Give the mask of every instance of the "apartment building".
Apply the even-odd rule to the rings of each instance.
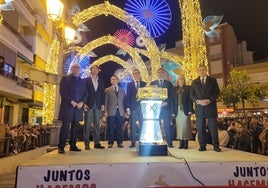
[[[33,71],[39,70],[44,71],[45,70],[46,62],[50,48],[51,38],[53,31],[52,26],[47,17],[45,5],[45,0],[17,0],[11,2],[15,9],[11,11],[1,11],[3,18],[2,24],[0,26],[0,55],[5,58],[4,64],[4,68],[1,72],[0,79],[0,124],[7,124],[14,125],[25,122],[34,123],[40,122],[42,117],[43,97],[43,83],[37,82],[31,77]]]

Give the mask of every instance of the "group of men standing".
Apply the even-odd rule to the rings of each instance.
[[[59,139],[58,149],[58,153],[62,154],[65,153],[64,148],[69,134],[70,151],[82,151],[76,146],[77,134],[77,129],[79,121],[83,121],[83,115],[85,115],[85,121],[83,134],[84,138],[85,150],[90,150],[90,126],[93,116],[94,132],[94,148],[101,149],[106,148],[100,144],[99,123],[103,113],[107,119],[107,132],[108,148],[112,148],[116,137],[117,147],[122,148],[122,129],[125,113],[130,116],[131,134],[131,143],[130,148],[134,148],[137,141],[137,132],[138,126],[142,126],[143,120],[140,104],[136,97],[138,89],[146,86],[145,82],[141,80],[140,70],[134,69],[132,73],[133,77],[133,81],[128,84],[126,94],[123,88],[118,86],[119,81],[116,75],[112,75],[110,79],[111,86],[105,89],[103,81],[98,76],[100,70],[97,65],[91,66],[91,77],[84,79],[79,78],[80,70],[79,64],[75,63],[71,67],[71,74],[62,78],[60,85],[61,104],[60,107],[59,118],[62,122]],[[210,77],[206,75],[206,70],[205,66],[199,66],[199,73],[200,77],[194,80],[191,89],[191,98],[196,104],[197,128],[201,135],[199,140],[200,146],[199,151],[206,151],[206,144],[202,135],[206,118],[208,121],[208,125],[212,132],[213,145],[215,151],[220,151],[216,129],[216,121],[217,115],[216,100],[219,94],[219,89],[215,78]],[[166,88],[168,92],[167,100],[163,100],[159,119],[161,119],[165,129],[165,136],[168,147],[173,148],[170,128],[171,116],[174,110],[174,106],[172,96],[172,83],[164,79],[164,69],[160,67],[157,71],[157,79],[151,82],[150,85],[155,85],[162,88]],[[204,91],[200,89],[201,83],[201,76],[206,78],[207,87]],[[204,68],[205,74],[200,74],[202,69]],[[70,135],[69,128],[71,124]]]

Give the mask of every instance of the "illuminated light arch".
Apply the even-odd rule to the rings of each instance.
[[[109,61],[113,61],[121,65],[131,74],[132,74],[132,70],[133,68],[129,63],[122,59],[114,55],[108,55],[104,56],[98,59],[93,62],[92,61],[92,65],[97,65],[99,66]]]
[[[145,46],[148,52],[148,56],[146,56],[150,59],[151,63],[152,73],[155,73],[157,69],[161,67],[161,63],[159,51],[157,46],[153,38],[149,37],[148,32],[144,26],[137,19],[130,15],[125,11],[118,7],[114,5],[112,5],[107,1],[104,2],[106,3],[99,4],[86,9],[72,17],[73,21],[73,23],[77,26],[81,25],[82,24],[88,20],[90,20],[95,17],[102,15],[106,16],[111,15],[127,24],[129,19],[133,21],[132,22],[136,24],[130,25],[133,30],[139,35],[141,36],[145,43]],[[139,67],[141,72],[141,73],[148,69],[144,69],[145,64],[144,66]],[[151,81],[152,78],[154,78],[154,75],[150,75],[150,80],[148,79],[147,81]],[[136,62],[140,62],[140,60],[133,57]],[[146,75],[149,72],[147,71]],[[142,74],[145,75],[145,72]]]
[[[77,47],[79,46],[69,48],[69,50],[73,50],[78,52],[78,54],[85,54],[100,46],[107,44],[112,44],[119,47],[128,53],[135,61],[137,65],[141,72],[141,74],[146,82],[149,82],[150,80],[149,73],[145,65],[145,64],[139,54],[135,49],[128,45],[117,40],[116,41],[116,37],[110,35],[106,35],[106,36],[101,37],[90,42],[86,45],[83,47]]]

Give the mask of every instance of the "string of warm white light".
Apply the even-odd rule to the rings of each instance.
[[[43,124],[51,124],[53,121],[54,117],[54,113],[56,101],[56,85],[49,83],[44,83],[44,88],[43,107]],[[57,37],[56,36],[52,42],[49,54],[48,59],[46,66],[46,72],[56,74],[58,74],[59,56],[60,47],[60,43]]]
[[[199,0],[179,0],[182,20],[182,25],[184,56],[184,63],[182,67],[188,84],[192,83],[190,82],[197,77],[197,70],[199,65],[203,65],[208,66],[207,58],[207,54],[205,42],[205,37],[203,28],[202,23],[202,19]]]

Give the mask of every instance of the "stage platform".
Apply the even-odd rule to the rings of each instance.
[[[226,148],[221,148],[223,152],[215,152],[210,144],[207,147],[207,151],[203,152],[198,151],[199,145],[192,140],[189,144],[189,149],[178,149],[178,141],[174,141],[174,148],[168,148],[169,156],[139,156],[136,148],[129,148],[130,142],[123,142],[124,148],[117,148],[116,143],[112,149],[107,148],[107,142],[100,143],[106,147],[105,149],[94,149],[92,142],[91,146],[91,150],[83,150],[80,152],[71,152],[67,146],[65,154],[58,154],[56,150],[43,155],[36,159],[24,163],[18,167],[17,176],[17,188],[34,187],[38,188],[81,187],[94,187],[136,188],[154,186],[231,186],[249,186],[264,185],[268,187],[268,157],[263,155],[259,155]],[[84,149],[83,142],[79,142],[78,147]]]

